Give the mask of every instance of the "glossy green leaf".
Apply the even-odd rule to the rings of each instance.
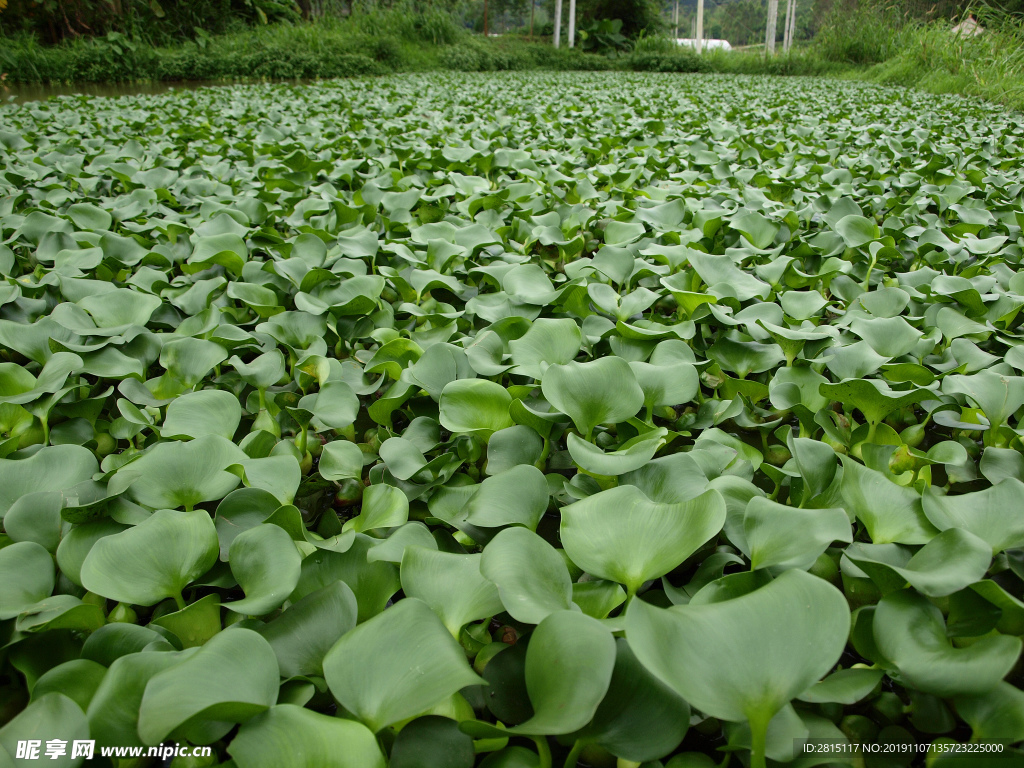
[[[823,579],[792,569],[766,586],[725,602],[660,609],[634,599],[626,615],[626,636],[631,648],[643,665],[703,713],[731,721],[750,721],[754,737],[754,761],[763,761],[765,733],[773,716],[832,668],[845,647],[850,621],[845,598]]]
[[[356,625],[357,607],[355,595],[345,582],[337,581],[332,584],[309,594],[292,604],[276,618],[256,630],[269,642],[277,657],[282,677],[294,677],[302,675],[322,676],[323,658],[338,639]]]
[[[808,569],[833,541],[852,542],[852,531],[847,514],[842,508],[802,509],[786,506],[756,495],[749,502],[743,517],[744,534],[753,569],[770,567]]]
[[[627,362],[619,358],[609,357],[586,363],[572,363],[548,367],[542,382],[543,394],[553,406],[570,417],[580,432],[588,437],[598,424],[620,422],[634,416],[644,403],[643,392]]]
[[[460,647],[426,604],[414,598],[408,598],[343,635],[328,653],[323,662],[326,680],[333,694],[342,705],[375,732],[386,726],[419,714],[464,687],[483,682],[471,670]]]
[[[224,603],[225,607],[235,612],[250,615],[264,615],[281,606],[295,588],[300,575],[301,557],[291,538],[285,530],[275,525],[263,524],[243,532],[234,539],[230,547],[228,559],[232,573],[246,594],[244,599]]]
[[[33,542],[19,542],[0,549],[0,619],[9,619],[16,616],[27,608],[50,595],[55,585],[55,571],[53,561],[49,553],[40,544]]]
[[[675,568],[722,529],[726,515],[725,503],[717,492],[710,490],[686,502],[667,504],[651,501],[635,486],[621,486],[594,495],[563,508],[560,535],[569,557],[588,573],[623,584],[632,596],[645,581],[662,576]]]
[[[456,433],[467,433],[476,434],[486,439],[494,432],[514,425],[508,411],[512,399],[506,389],[491,381],[476,379],[469,379],[450,382],[442,391],[440,401],[440,423],[447,429]]]
[[[957,648],[949,642],[941,612],[923,597],[909,589],[887,595],[878,603],[873,621],[874,639],[880,652],[899,669],[900,675],[916,689],[942,697],[962,695],[981,695],[995,688],[1016,662],[1022,646],[1020,638],[997,635],[984,638],[967,647]]]
[[[180,600],[182,589],[210,569],[217,560],[218,544],[215,526],[206,511],[186,512],[159,510],[146,520],[124,531],[101,538],[93,545],[85,559],[81,571],[82,584],[90,591],[111,599],[131,604],[152,605],[171,596]]]
[[[470,622],[492,617],[503,610],[497,587],[481,573],[481,555],[462,555],[413,546],[406,549],[401,562],[401,577],[403,590],[407,596],[422,600],[439,616],[447,629],[457,638],[461,628]]]
[[[237,399],[229,393],[221,390],[203,390],[178,397],[167,407],[167,414],[161,427],[162,436],[166,438],[197,438],[206,435],[219,435],[229,440],[233,437],[241,419],[241,407]]]
[[[289,704],[280,704],[257,716],[241,727],[237,736],[231,743],[228,751],[239,768],[268,768],[285,764],[301,768],[384,768],[386,763],[372,732],[358,722],[328,716]]]
[[[505,610],[517,620],[536,625],[553,612],[572,608],[572,584],[565,562],[555,549],[538,535],[525,528],[511,527],[502,531],[485,547],[480,564],[480,573],[496,585]]]
[[[139,711],[138,733],[144,744],[158,743],[183,726],[187,732],[189,720],[199,715],[212,721],[231,723],[244,722],[272,706],[277,698],[279,672],[273,650],[261,636],[249,629],[236,628],[218,634],[205,645],[180,663],[157,673],[146,684]]]

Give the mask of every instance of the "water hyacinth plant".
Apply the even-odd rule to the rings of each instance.
[[[95,741],[97,764],[136,765],[101,752],[109,747],[210,746],[212,755],[170,763],[248,768],[493,768],[844,765],[953,767],[997,750],[1020,762],[1024,717],[1020,655],[1024,624],[1024,354],[1021,346],[1024,123],[1016,116],[973,102],[841,82],[581,73],[415,76],[304,85],[261,85],[110,99],[67,98],[0,108],[0,765],[16,764],[27,740]],[[879,756],[839,752],[850,744],[876,744]],[[84,764],[68,750],[53,765]]]

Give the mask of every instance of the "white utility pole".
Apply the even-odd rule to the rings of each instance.
[[[696,52],[699,56],[702,50],[703,32],[704,0],[698,0],[696,22],[696,41],[695,46]]]
[[[774,54],[777,28],[777,20],[778,0],[769,0],[766,34],[766,54]]]
[[[673,17],[674,33],[674,39],[678,39],[679,35],[679,0],[675,0],[674,13]]]
[[[555,48],[560,48],[560,43],[562,0],[556,0],[555,5],[554,28],[553,43]]]
[[[792,8],[793,8],[790,20],[789,36],[790,48],[793,45],[795,37],[795,25],[797,6],[797,0],[792,0]]]
[[[576,0],[569,0],[569,15],[568,38],[568,46],[570,49],[574,47],[575,37],[576,5]]]
[[[794,0],[787,0],[786,15],[785,20],[784,33],[783,52],[788,53],[792,44],[792,19],[794,15]]]

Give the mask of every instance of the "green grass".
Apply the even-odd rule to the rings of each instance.
[[[1024,23],[1021,18],[988,10],[977,15],[986,32],[981,35],[967,38],[953,35],[948,24],[936,23],[912,30],[898,54],[868,70],[863,77],[873,82],[911,86],[930,93],[952,93],[978,97],[1024,111]]]

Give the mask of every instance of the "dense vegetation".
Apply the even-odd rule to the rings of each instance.
[[[742,764],[788,763],[806,739],[889,745],[1024,741],[1021,640],[1024,635],[1024,371],[1021,121],[978,103],[837,81],[602,74],[411,75],[305,86],[261,85],[108,100],[71,98],[0,108],[0,632],[0,764],[25,739],[95,739],[99,745],[211,744],[217,762],[242,768],[420,766],[425,755],[450,768],[589,766],[705,767],[734,752]],[[977,765],[977,755],[931,754],[930,766]],[[901,751],[868,766],[920,765],[921,753]],[[846,764],[820,754],[793,765]]]
[[[1000,8],[967,6],[955,0],[926,5],[918,0],[868,0],[797,3],[797,48],[788,54],[765,57],[760,49],[698,56],[669,42],[670,7],[660,8],[646,0],[582,0],[578,5],[578,48],[554,50],[550,45],[552,0],[537,4],[532,38],[528,4],[490,0],[490,28],[507,32],[499,38],[481,37],[483,4],[455,2],[422,5],[402,0],[386,6],[328,0],[288,3],[279,0],[205,0],[193,3],[134,1],[87,3],[72,1],[31,3],[12,0],[0,13],[0,85],[24,83],[101,83],[309,79],[436,70],[463,71],[523,70],[709,72],[733,74],[826,75],[868,79],[887,84],[914,86],[928,91],[978,96],[1024,110],[1024,31],[1015,0]],[[765,19],[764,0],[738,0],[708,7],[705,30],[736,43],[761,43]],[[972,7],[987,32],[979,37],[954,37],[951,25]],[[681,7],[680,35],[688,35],[691,8]]]

